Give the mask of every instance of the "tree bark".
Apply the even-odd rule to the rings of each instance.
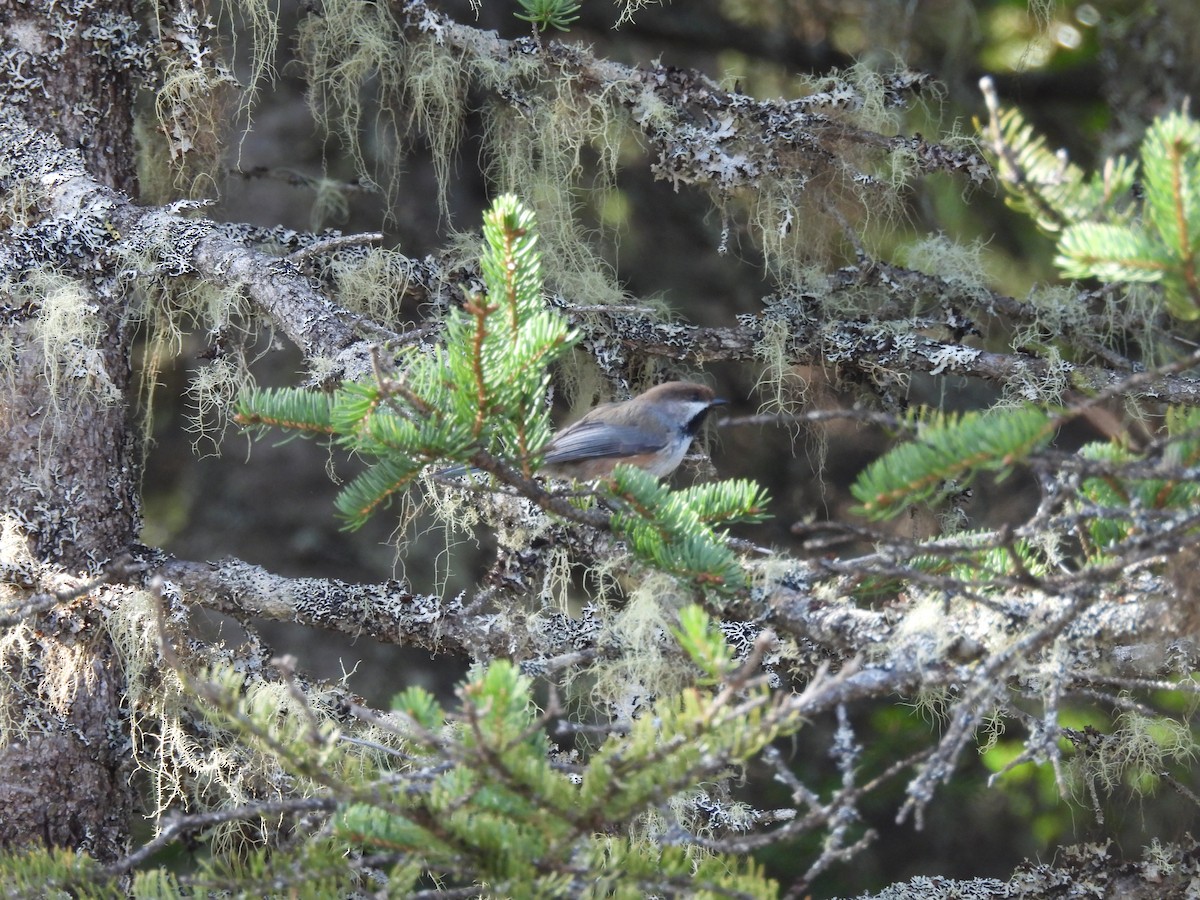
[[[131,329],[126,297],[113,271],[79,255],[37,206],[37,182],[27,165],[37,149],[8,147],[0,156],[5,217],[15,219],[0,247],[0,486],[6,500],[0,518],[0,598],[9,610],[29,603],[36,593],[69,591],[93,578],[133,544],[139,525],[137,498],[139,460],[129,417]],[[126,852],[134,797],[121,661],[103,622],[121,598],[121,587],[102,586],[4,629],[0,643],[0,844],[70,847],[110,861]],[[137,32],[130,0],[100,4],[24,4],[0,0],[0,50],[7,69],[0,92],[0,106],[55,134],[99,182],[132,194],[136,190],[130,67],[119,62],[117,36]]]

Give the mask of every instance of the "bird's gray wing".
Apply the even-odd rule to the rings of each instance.
[[[662,442],[649,440],[641,428],[614,426],[609,424],[580,421],[554,437],[544,454],[544,464],[551,465],[589,459],[634,456],[658,451],[662,446]]]

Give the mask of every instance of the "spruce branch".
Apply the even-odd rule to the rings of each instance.
[[[911,504],[927,500],[950,489],[959,490],[980,471],[995,471],[1002,477],[1016,464],[1047,443],[1057,428],[1057,420],[1049,413],[1033,406],[1013,410],[993,410],[986,413],[967,413],[958,418],[934,414],[922,425],[917,440],[902,444],[871,464],[859,476],[851,490],[867,514],[876,517],[892,516]]]
[[[1200,317],[1200,268],[1196,258],[1200,248],[1200,125],[1185,110],[1158,117],[1145,132],[1137,164],[1120,157],[1108,159],[1098,174],[1086,175],[1062,156],[1048,152],[1043,138],[1035,133],[1015,109],[1001,111],[991,83],[986,79],[981,83],[991,116],[987,129],[992,148],[1002,162],[1001,181],[1009,188],[1011,200],[1048,232],[1060,232],[1056,264],[1067,277],[1099,279],[1110,282],[1162,284],[1166,310],[1174,317],[1189,321]],[[1131,190],[1136,180],[1143,186],[1142,216],[1137,218]]]
[[[550,433],[546,396],[549,366],[569,351],[576,338],[563,316],[544,307],[533,214],[509,194],[498,198],[484,218],[484,248],[480,262],[487,293],[471,293],[462,307],[450,310],[445,327],[445,344],[426,354],[403,348],[393,364],[385,365],[378,350],[371,348],[373,381],[343,383],[328,399],[305,400],[299,391],[246,391],[240,400],[237,421],[249,424],[282,423],[302,433],[329,433],[342,445],[372,462],[341,491],[336,505],[350,529],[358,527],[393,496],[409,487],[429,464],[470,463],[508,476],[509,467],[500,463],[502,458],[514,459],[522,472],[518,487],[545,501],[545,491],[531,489],[529,475]]]
[[[701,781],[730,758],[745,759],[764,748],[772,738],[798,726],[800,720],[780,704],[766,709],[767,690],[759,679],[746,679],[741,688],[751,695],[737,702],[729,692],[710,688],[661,699],[655,716],[636,722],[629,739],[608,743],[589,754],[570,781],[550,761],[545,733],[548,722],[560,714],[553,704],[540,714],[533,705],[532,682],[506,661],[497,661],[460,689],[461,711],[452,717],[428,695],[410,690],[399,703],[406,716],[422,724],[407,731],[417,756],[450,761],[415,778],[411,761],[390,805],[358,801],[337,818],[337,830],[379,860],[420,857],[424,868],[451,880],[485,877],[493,887],[551,885],[564,875],[583,877],[591,870],[584,863],[593,853],[613,850],[605,823],[623,821],[639,810],[659,810],[673,794]],[[737,885],[758,897],[766,887],[756,870],[730,866],[733,860],[715,857],[725,870],[705,864],[697,872],[695,860],[667,849],[656,853],[651,868],[632,855],[623,872],[633,882],[650,886],[690,874],[698,885]],[[712,623],[690,614],[689,631],[697,638],[704,630],[717,636],[706,652],[725,657],[712,662],[719,671],[732,671],[730,657]],[[448,718],[454,723],[449,730],[434,726]],[[627,852],[638,854],[636,842],[628,842]]]
[[[1089,175],[1062,154],[1049,151],[1044,138],[1036,133],[1016,108],[1002,109],[992,78],[986,77],[979,82],[989,114],[988,123],[979,126],[999,164],[997,177],[1008,193],[1009,203],[1028,215],[1047,233],[1058,233],[1068,226],[1106,216],[1114,216],[1126,221],[1132,214],[1132,189],[1137,177],[1135,164],[1122,157],[1111,158],[1100,173]]]

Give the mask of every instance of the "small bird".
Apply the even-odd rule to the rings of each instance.
[[[664,477],[677,469],[710,409],[728,403],[705,385],[686,382],[666,382],[626,401],[602,404],[589,411],[582,418],[555,434],[545,450],[541,472],[552,476],[586,481],[608,476],[619,462],[637,466],[657,477]]]

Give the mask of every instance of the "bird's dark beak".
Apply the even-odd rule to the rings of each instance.
[[[708,404],[699,414],[693,422],[692,430],[696,432],[705,420],[710,420],[710,413],[715,417],[714,410],[718,407],[728,405],[729,401],[726,398],[714,397]]]

